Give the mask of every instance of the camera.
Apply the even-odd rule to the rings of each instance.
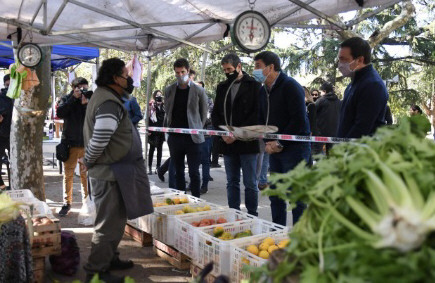
[[[81,88],[80,90],[83,96],[89,100],[93,94],[93,91],[89,90],[85,88]]]

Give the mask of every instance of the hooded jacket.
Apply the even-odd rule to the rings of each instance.
[[[317,123],[317,127],[319,132],[319,135],[323,136],[332,137],[336,136],[338,126],[341,102],[335,93],[331,92],[320,97],[316,102]]]
[[[66,141],[70,146],[75,147],[84,147],[83,128],[84,124],[87,105],[83,105],[80,98],[74,97],[72,90],[70,93],[62,98],[57,109],[57,117],[58,117],[64,120],[64,125],[62,135],[62,141]]]

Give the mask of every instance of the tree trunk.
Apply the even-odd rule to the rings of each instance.
[[[10,139],[11,157],[11,188],[15,190],[20,189],[30,189],[39,200],[45,201],[45,191],[43,169],[43,154],[42,150],[43,128],[49,99],[51,91],[50,86],[51,82],[50,78],[51,70],[50,60],[51,56],[51,47],[41,47],[43,55],[43,61],[35,68],[40,84],[30,91],[23,91],[20,97],[15,100]]]

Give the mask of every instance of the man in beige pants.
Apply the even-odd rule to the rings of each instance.
[[[71,208],[73,186],[74,170],[76,167],[79,159],[84,157],[83,128],[88,100],[83,94],[87,91],[88,85],[88,81],[81,77],[77,77],[72,83],[72,91],[67,95],[62,98],[57,109],[57,116],[64,120],[64,128],[62,134],[62,143],[65,143],[69,145],[69,157],[64,163],[63,197],[64,199],[63,206],[59,212],[59,216],[66,216]],[[88,193],[86,168],[80,163],[81,191],[83,200],[87,197]]]

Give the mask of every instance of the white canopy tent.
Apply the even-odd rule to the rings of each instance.
[[[323,28],[346,29],[356,23],[341,24],[332,18],[339,13],[360,9],[359,3],[363,3],[363,8],[378,6],[372,15],[402,0],[240,0],[94,0],[90,1],[78,0],[5,0],[0,7],[0,39],[4,40],[20,26],[23,30],[23,42],[32,41],[41,45],[68,44],[118,49],[128,51],[147,51],[150,56],[161,51],[176,47],[182,44],[187,44],[209,52],[217,51],[198,45],[202,43],[222,39],[232,21],[243,11],[253,9],[264,14],[272,26],[293,26],[304,27],[299,23],[315,18],[323,18],[330,24]],[[361,20],[370,15],[361,15]]]

